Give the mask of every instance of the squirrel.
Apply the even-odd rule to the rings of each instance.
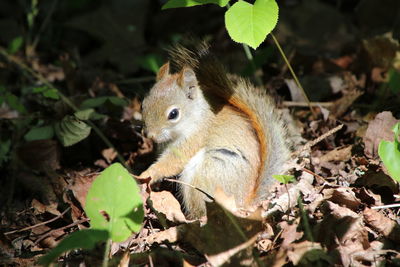
[[[221,63],[211,54],[208,43],[202,43],[193,49],[178,45],[169,50],[170,60],[160,68],[156,76],[156,82],[142,102],[142,114],[147,135],[163,148],[156,162],[138,176],[138,178],[152,178],[151,183],[166,177],[178,176],[180,180],[202,190],[212,196],[216,188],[220,187],[227,195],[233,195],[238,206],[245,207],[267,196],[274,180],[271,175],[283,173],[283,166],[289,155],[289,150],[286,140],[286,129],[282,120],[276,112],[271,98],[263,91],[242,78],[228,75]],[[210,201],[206,194],[186,185],[178,184],[185,212],[189,218],[198,218],[205,215],[205,201]]]

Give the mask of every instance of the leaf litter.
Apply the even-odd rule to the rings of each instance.
[[[292,102],[283,102],[281,106],[287,105],[294,118],[290,127],[299,128],[298,141],[315,140],[343,123],[343,128],[327,136],[312,146],[296,147],[297,154],[288,164],[297,182],[285,185],[277,183],[271,189],[270,197],[248,210],[238,208],[233,199],[222,192],[215,192],[215,202],[207,203],[207,216],[196,220],[187,220],[181,206],[175,183],[165,182],[151,189],[148,184],[142,184],[140,193],[145,204],[145,218],[139,231],[123,242],[112,244],[110,266],[310,266],[387,266],[400,265],[400,232],[398,208],[389,205],[400,201],[398,183],[389,177],[378,155],[378,145],[381,140],[393,141],[392,127],[400,118],[388,111],[378,113],[372,108],[366,116],[351,109],[356,102],[370,105],[371,92],[387,82],[389,69],[398,48],[391,35],[365,39],[360,46],[361,54],[350,53],[327,60],[306,58],[312,66],[311,80],[324,84],[324,94],[330,94],[329,102],[313,102],[317,117],[304,108],[293,108],[305,101],[291,79],[280,79],[292,96]],[[79,229],[88,229],[89,223],[84,210],[87,191],[101,170],[116,160],[116,150],[103,144],[91,133],[87,139],[68,148],[63,148],[54,140],[38,140],[22,143],[16,150],[20,165],[12,167],[18,194],[10,210],[0,210],[0,266],[34,266],[39,256],[55,246],[64,238]],[[140,128],[140,100],[136,96],[117,114],[113,106],[110,118],[103,125],[103,131],[138,174],[152,162],[156,150],[153,143],[142,135],[140,130],[134,132],[130,119]],[[72,60],[66,55],[61,57],[62,68],[35,60],[30,64],[50,81],[66,81],[72,92],[79,92],[79,80],[83,74],[68,67]],[[98,266],[103,252],[101,246],[93,251],[74,250],[58,259],[66,265]],[[90,80],[90,94],[93,98],[111,94],[120,97],[124,97],[118,85],[97,78]],[[3,102],[0,106],[0,118],[6,120],[20,118],[23,114]],[[57,104],[57,116],[66,115],[65,107]],[[365,61],[374,63],[368,71],[360,67]],[[126,59],[118,58],[117,64],[126,67]],[[272,82],[268,82],[267,87],[274,88]],[[12,199],[4,192],[5,200]],[[326,101],[323,95],[317,101]],[[103,49],[112,47],[108,43]]]

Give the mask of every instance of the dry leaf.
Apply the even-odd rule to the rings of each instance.
[[[388,218],[384,215],[377,211],[369,208],[365,208],[363,213],[366,223],[370,225],[373,228],[384,236],[398,243],[400,242],[400,225],[396,222]]]
[[[325,199],[333,202],[340,205],[340,206],[344,206],[352,210],[357,210],[361,204],[361,202],[355,195],[355,194],[350,188],[346,187],[340,187],[342,188],[327,189],[323,190],[323,194]]]
[[[351,157],[352,144],[348,146],[339,148],[335,148],[335,149],[321,156],[320,159],[321,162],[334,161],[346,161],[350,159]]]
[[[153,207],[159,212],[165,215],[166,217],[169,221],[177,223],[181,223],[188,222],[182,212],[181,207],[179,203],[171,193],[167,191],[155,192],[154,191],[150,193],[150,198],[152,202]]]
[[[365,146],[364,151],[366,156],[370,158],[374,158],[378,156],[378,147],[381,140],[394,141],[394,135],[392,131],[393,126],[398,122],[393,116],[391,112],[386,111],[380,113],[376,115],[375,119],[369,123],[366,133],[363,139]]]

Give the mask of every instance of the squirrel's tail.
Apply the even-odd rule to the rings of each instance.
[[[209,51],[209,45],[205,42],[198,42],[192,47],[185,47],[178,45],[169,50],[170,58],[170,64],[173,71],[177,72],[185,67],[189,67],[194,70],[200,86],[205,93],[217,97],[227,102],[247,115],[252,125],[259,140],[261,161],[258,178],[256,181],[253,192],[249,197],[248,202],[262,198],[268,194],[268,189],[274,181],[272,174],[280,174],[284,171],[283,166],[289,155],[289,150],[286,141],[286,129],[282,120],[275,110],[275,105],[265,91],[255,87],[246,80],[235,76],[228,76],[226,71],[222,64]]]
[[[287,135],[287,130],[284,121],[275,109],[275,105],[272,99],[265,91],[255,87],[246,80],[238,78],[233,90],[234,94],[230,98],[229,102],[240,109],[249,116],[251,122],[255,130],[260,143],[260,147],[261,165],[259,171],[259,176],[252,193],[249,197],[249,201],[256,199],[261,199],[267,196],[272,184],[276,182],[272,175],[277,174],[281,174],[285,171],[284,167],[285,163],[289,157],[289,149],[286,141]]]

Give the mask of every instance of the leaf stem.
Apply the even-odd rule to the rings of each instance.
[[[310,110],[313,114],[315,116],[317,115],[312,107],[312,106],[309,99],[306,94],[304,89],[299,81],[297,76],[294,71],[292,67],[283,50],[278,41],[272,32],[270,34],[281,55],[287,66],[296,84],[300,90],[304,98],[308,104]]]
[[[102,267],[108,267],[109,257],[109,255],[111,247],[111,239],[107,239],[105,247],[105,249],[103,258]]]

